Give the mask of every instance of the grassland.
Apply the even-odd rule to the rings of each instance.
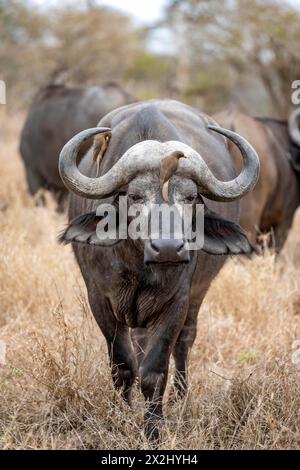
[[[70,247],[57,246],[56,235],[66,222],[65,216],[57,214],[51,196],[47,195],[47,207],[36,207],[27,193],[23,169],[18,152],[18,139],[23,117],[0,114],[0,340],[6,347],[6,360],[0,367],[0,449],[145,449],[149,446],[142,433],[143,401],[139,391],[135,392],[133,410],[128,409],[112,386],[104,341],[90,313],[86,298],[85,288]],[[250,261],[230,260],[212,286],[199,314],[198,335],[190,357],[190,385],[187,399],[171,408],[166,404],[162,449],[297,449],[300,444],[300,371],[292,362],[293,342],[300,338],[300,221],[299,214],[283,253],[277,261],[271,251]]]

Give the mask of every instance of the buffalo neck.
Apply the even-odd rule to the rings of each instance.
[[[125,240],[112,248],[116,254],[112,272],[112,283],[114,290],[109,293],[110,302],[117,320],[131,327],[143,327],[147,326],[159,316],[164,314],[177,297],[185,297],[188,304],[189,293],[193,274],[195,269],[197,256],[195,251],[191,256],[191,260],[189,264],[180,264],[172,266],[164,266],[153,264],[145,267],[143,259],[143,253],[135,247],[133,242],[129,240]],[[131,245],[129,250],[128,244]]]

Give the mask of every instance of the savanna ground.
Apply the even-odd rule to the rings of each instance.
[[[1,398],[0,403],[0,448],[5,449],[144,449],[150,447],[142,433],[143,401],[139,391],[135,392],[133,412],[124,404],[112,386],[104,341],[89,311],[84,285],[70,248],[59,246],[56,241],[57,234],[66,222],[65,216],[57,214],[50,196],[46,208],[36,207],[27,193],[23,169],[18,153],[18,137],[23,117],[11,117],[1,114],[0,141],[0,340],[6,344],[6,361],[0,367]],[[299,214],[284,251],[277,262],[271,252],[250,261],[230,260],[212,286],[200,312],[197,338],[190,359],[190,385],[187,399],[171,408],[166,405],[162,449],[297,449],[300,444],[300,372],[292,362],[293,342],[300,338],[300,219]]]

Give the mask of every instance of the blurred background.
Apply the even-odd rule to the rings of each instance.
[[[7,83],[7,112],[26,109],[39,88],[49,83],[66,83],[72,85],[101,84],[112,81],[118,82],[139,99],[158,97],[174,97],[199,107],[209,113],[233,103],[242,110],[252,114],[286,118],[292,106],[290,98],[292,81],[300,77],[300,0],[153,0],[149,1],[131,0],[89,0],[74,2],[67,0],[0,0],[0,78]]]

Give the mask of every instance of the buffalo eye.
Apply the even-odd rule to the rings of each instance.
[[[134,202],[142,202],[143,200],[143,196],[142,196],[138,194],[129,194],[128,197]]]
[[[185,199],[187,202],[194,202],[196,198],[196,196],[192,195],[187,196]]]

